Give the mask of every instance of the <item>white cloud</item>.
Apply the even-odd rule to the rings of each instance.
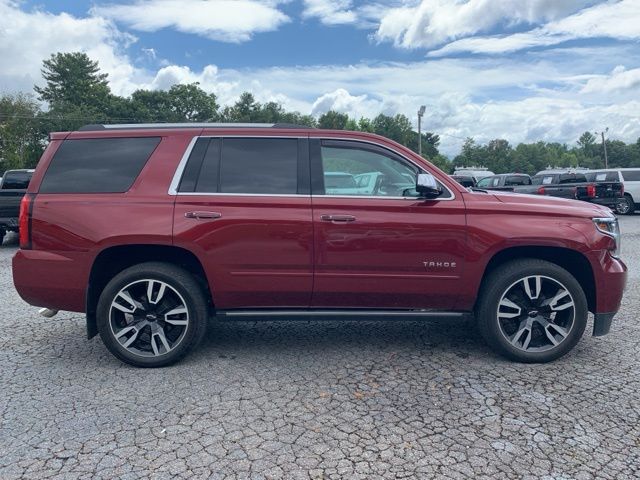
[[[429,56],[443,56],[463,52],[496,54],[516,51],[535,47],[548,46],[575,39],[604,37],[625,40],[640,38],[640,0],[620,0],[596,5],[564,18],[550,22],[541,27],[525,32],[517,33],[510,35],[488,36],[481,36],[461,39],[453,42],[436,51],[431,52]]]
[[[31,91],[33,84],[41,82],[40,70],[44,59],[56,52],[84,51],[93,59],[98,61],[102,70],[108,73],[112,89],[118,93],[130,93],[133,84],[139,79],[142,72],[134,67],[123,52],[124,48],[136,39],[132,36],[118,31],[112,23],[102,18],[90,17],[81,19],[65,13],[56,15],[42,11],[27,12],[20,10],[18,3],[7,0],[0,0],[0,32],[2,32],[0,44],[0,91],[12,91],[16,90]]]
[[[604,75],[595,77],[588,80],[581,92],[584,93],[606,93],[624,91],[634,89],[636,94],[640,93],[640,68],[628,70],[625,67],[620,65],[613,70],[610,75]]]
[[[382,17],[374,37],[379,41],[391,41],[397,46],[405,48],[431,48],[451,40],[468,36],[487,31],[499,25],[534,24],[559,18],[578,10],[586,5],[593,3],[593,0],[534,0],[524,1],[502,0],[422,0],[418,5],[410,1],[409,5],[389,9]]]
[[[96,6],[91,10],[94,15],[105,17],[127,25],[134,30],[150,32],[166,28],[173,28],[181,32],[195,34],[215,40],[229,42],[241,42],[249,40],[254,33],[272,31],[289,21],[288,17],[277,8],[278,1],[242,0],[138,0],[129,4],[115,4]]]
[[[353,9],[352,0],[304,0],[303,18],[318,18],[320,22],[326,25],[353,24],[358,20],[358,15]]]

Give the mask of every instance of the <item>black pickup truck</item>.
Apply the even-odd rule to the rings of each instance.
[[[624,199],[624,188],[622,183],[618,181],[597,181],[589,182],[583,173],[565,172],[541,172],[531,178],[523,174],[502,174],[484,178],[477,184],[478,188],[493,190],[511,191],[516,193],[545,195],[571,199],[576,199],[598,204],[614,209],[619,202]]]
[[[34,170],[21,169],[23,170],[9,170],[5,172],[0,183],[0,245],[1,245],[5,235],[9,231],[18,231],[18,219],[21,199],[25,194]]]

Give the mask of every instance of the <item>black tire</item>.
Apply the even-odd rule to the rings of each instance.
[[[584,292],[578,281],[569,272],[555,264],[537,259],[523,259],[509,262],[497,268],[484,279],[476,312],[476,317],[479,330],[486,341],[496,352],[512,360],[525,363],[546,363],[562,357],[576,345],[584,333],[588,315],[588,307]],[[563,293],[562,287],[569,293],[561,297],[565,303],[572,304],[567,308],[548,298]],[[525,280],[529,285],[529,291],[533,294],[537,289],[539,298],[531,300],[524,284]],[[515,308],[503,302],[516,303],[508,299],[510,295],[519,302]],[[499,315],[511,317],[518,309],[521,315],[510,318],[499,318]],[[550,301],[558,311],[551,312],[552,308],[543,304]],[[515,333],[509,338],[507,327],[518,324],[510,330]],[[545,288],[552,292],[556,285],[558,288],[555,295],[546,293]],[[532,303],[531,309],[526,311],[524,305],[528,302]],[[533,326],[522,328],[528,320],[533,322]],[[537,285],[537,277],[542,278]],[[549,312],[542,312],[549,307]],[[518,332],[523,332],[518,339]],[[510,309],[514,313],[507,314]],[[538,319],[546,324],[538,323]],[[543,342],[551,345],[544,346]]]
[[[170,365],[180,360],[200,343],[205,333],[208,320],[208,307],[206,298],[202,288],[190,273],[174,265],[158,262],[149,262],[132,266],[117,274],[107,285],[100,296],[97,308],[97,327],[104,344],[114,356],[126,363],[138,367],[162,367]],[[121,290],[125,292],[140,305],[133,310],[139,318],[127,324],[126,314],[134,318],[133,313],[125,314],[113,307],[114,303],[122,302]],[[116,337],[116,327],[121,338],[124,330],[136,328],[130,337],[123,336],[124,340],[137,337],[130,347],[125,348]],[[186,319],[169,319],[167,310],[177,311],[173,301],[178,307],[185,306],[177,315],[183,315]],[[161,293],[156,292],[156,306],[149,297],[154,295],[153,287],[156,283],[165,285]],[[139,295],[145,285],[149,285],[150,280],[153,292]],[[160,336],[158,329],[162,330],[162,343],[155,339],[154,335]],[[170,345],[172,334],[177,336],[174,345]],[[145,337],[149,339],[148,346],[144,343]],[[182,324],[173,326],[173,322]],[[132,290],[139,294],[134,296]],[[171,346],[170,350],[163,346]]]
[[[617,214],[626,215],[632,215],[635,210],[635,204],[633,199],[629,194],[625,194],[623,199],[617,204],[615,209]]]

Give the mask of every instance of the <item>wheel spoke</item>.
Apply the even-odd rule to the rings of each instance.
[[[554,311],[559,311],[567,309],[574,306],[573,300],[569,292],[565,289],[561,289],[554,297],[544,303],[548,302],[548,306]],[[567,299],[566,303],[559,304],[561,300],[564,300]]]
[[[188,325],[188,318],[183,318],[179,319],[173,318],[169,318],[170,316],[179,315],[184,315],[188,313],[187,308],[183,306],[172,309],[164,315],[165,322],[174,325]]]
[[[529,276],[531,277],[526,277],[522,280],[524,287],[525,292],[530,299],[533,300],[538,299],[541,293],[542,277],[538,276]],[[531,282],[532,282],[533,280],[533,286]]]
[[[116,334],[116,337],[123,347],[127,348],[133,343],[134,343],[137,338],[140,331],[136,326],[129,326],[131,327],[126,327]],[[123,343],[120,339],[124,336],[132,331],[134,333]]]
[[[156,338],[160,339],[162,346],[166,350],[162,353],[168,353],[171,349],[163,330],[161,328],[152,334],[151,340],[151,344],[153,351],[156,356],[161,354],[160,353],[157,343]]]
[[[137,308],[141,306],[138,302],[134,301],[131,297],[126,291],[122,290],[118,294],[112,303],[112,307],[113,307],[125,313],[131,314],[135,312]],[[122,303],[118,303],[119,300],[125,302],[129,305],[123,305]]]
[[[512,345],[518,348],[527,349],[531,340],[532,334],[531,326],[525,321],[521,323],[521,324],[517,332],[509,339]],[[520,345],[520,341],[524,334],[525,336],[522,345]]]
[[[166,283],[150,280],[149,279],[147,289],[147,299],[149,303],[154,304],[158,304],[163,297],[166,289]],[[156,284],[160,284],[158,290],[154,292],[155,288],[154,288]]]
[[[512,301],[505,297],[500,301],[498,312],[498,318],[514,318],[520,316],[522,311],[521,307]],[[507,309],[516,310],[515,312],[511,311],[504,311],[505,307]]]

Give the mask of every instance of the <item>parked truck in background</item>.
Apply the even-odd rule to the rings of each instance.
[[[17,232],[19,228],[18,218],[19,216],[20,203],[26,192],[34,170],[28,169],[22,169],[18,170],[9,170],[5,172],[0,181],[0,245],[1,245],[7,232],[12,231]]]

